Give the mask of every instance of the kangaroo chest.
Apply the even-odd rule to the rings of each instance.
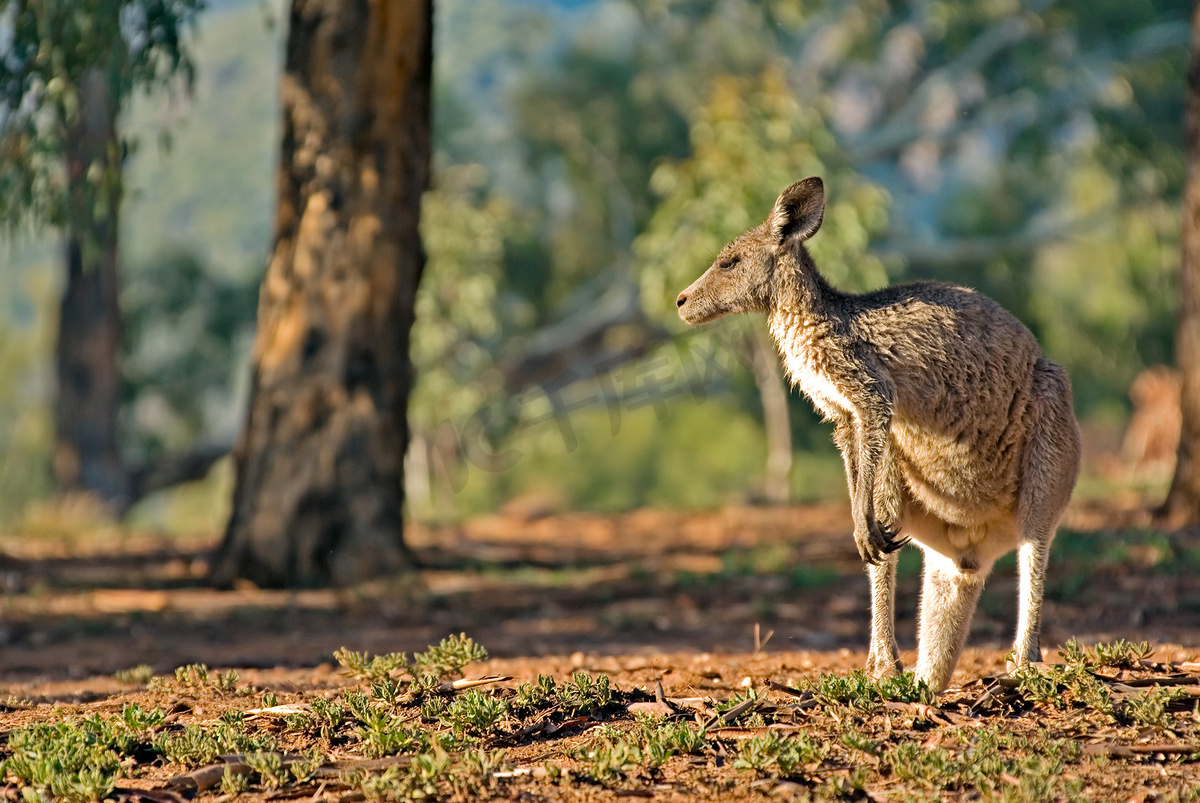
[[[841,419],[850,416],[853,411],[853,405],[826,370],[814,343],[818,336],[809,326],[790,326],[781,321],[771,321],[771,332],[777,343],[788,378],[806,395],[810,398],[818,410],[828,419]]]

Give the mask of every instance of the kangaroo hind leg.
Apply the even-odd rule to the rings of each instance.
[[[973,615],[990,567],[985,571],[964,571],[952,560],[930,548],[925,548],[923,584],[918,615],[918,658],[915,672],[918,679],[925,681],[935,693],[943,691],[947,686],[966,640]]]
[[[1046,566],[1058,523],[1068,503],[1079,472],[1080,460],[1080,434],[1074,415],[1069,377],[1061,367],[1043,358],[1039,361],[1035,370],[1032,398],[1028,410],[1030,425],[1023,453],[1017,507],[1017,521],[1020,532],[1018,551],[1019,588],[1018,619],[1014,647],[1014,657],[1018,665],[1041,660],[1040,639],[1041,614]]]

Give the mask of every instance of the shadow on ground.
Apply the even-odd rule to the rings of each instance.
[[[703,513],[641,511],[616,515],[572,514],[534,519],[494,515],[449,528],[410,527],[409,541],[426,568],[418,575],[335,590],[268,591],[250,587],[216,592],[204,580],[213,540],[175,541],[135,535],[70,543],[8,536],[0,542],[0,681],[11,683],[80,677],[149,664],[160,674],[189,663],[254,668],[320,666],[341,646],[377,653],[420,650],[451,632],[467,631],[498,657],[557,655],[630,656],[685,652],[746,653],[765,643],[765,650],[862,651],[868,636],[867,582],[852,542],[848,510],[840,506],[738,507]],[[1200,626],[1200,533],[1164,534],[1137,526],[1137,511],[1073,509],[1056,545],[1047,587],[1044,644],[1056,645],[1075,635],[1085,642],[1118,638],[1197,645]],[[1014,626],[1016,581],[1011,558],[994,573],[973,624],[972,645],[1003,650]],[[921,556],[907,548],[901,558],[898,610],[901,645],[910,664]]]

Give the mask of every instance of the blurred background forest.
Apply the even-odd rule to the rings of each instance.
[[[840,459],[807,401],[794,392],[781,402],[780,380],[754,322],[735,321],[694,333],[677,321],[672,301],[732,236],[763,219],[780,189],[804,175],[824,175],[831,205],[813,254],[836,286],[857,291],[921,277],[977,287],[1015,312],[1074,378],[1077,411],[1093,446],[1081,494],[1112,490],[1101,453],[1116,450],[1130,412],[1129,385],[1146,367],[1173,362],[1190,5],[1180,0],[776,0],[438,0],[435,5],[434,184],[424,203],[422,226],[428,258],[412,341],[418,379],[409,411],[414,437],[405,467],[409,515],[424,520],[462,518],[520,500],[529,507],[619,510],[640,506],[713,507],[729,501],[838,498],[845,495]],[[202,445],[232,445],[245,414],[257,293],[271,239],[284,10],[275,0],[210,0],[197,19],[192,92],[138,96],[123,124],[131,141],[120,237],[125,325],[121,441],[131,462]],[[18,231],[0,249],[0,523],[9,528],[52,527],[53,355],[63,259],[53,234]],[[205,481],[142,500],[129,514],[133,522],[181,531],[218,531],[229,513],[230,468],[221,461]],[[795,457],[769,456],[767,431],[777,432],[788,427]],[[1170,468],[1147,478],[1149,492],[1164,492]]]

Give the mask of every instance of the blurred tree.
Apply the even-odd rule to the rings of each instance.
[[[155,465],[160,455],[181,453],[198,442],[213,441],[211,451],[226,454],[234,436],[226,422],[234,417],[228,410],[235,383],[245,378],[242,370],[231,370],[246,353],[253,333],[257,277],[235,278],[208,270],[199,257],[187,250],[160,251],[143,265],[129,268],[137,277],[126,283],[120,299],[125,329],[125,347],[122,363],[123,389],[121,427],[125,457],[134,465]]]
[[[872,236],[885,229],[887,193],[854,173],[842,160],[826,118],[816,109],[802,107],[789,86],[782,64],[775,64],[753,79],[721,78],[715,82],[712,98],[697,114],[691,130],[691,158],[677,163],[664,162],[653,174],[652,187],[663,199],[635,246],[644,303],[654,318],[671,318],[676,294],[696,277],[726,242],[765,218],[779,192],[792,178],[822,174],[839,192],[831,194],[821,235],[811,244],[815,256],[829,277],[844,287],[863,289],[882,285],[887,279],[883,265],[867,251]],[[773,502],[787,502],[792,443],[786,393],[774,351],[760,326],[749,346],[762,407],[767,440],[766,498]]]
[[[0,156],[0,218],[13,230],[29,224],[58,226],[65,234],[66,283],[61,302],[56,352],[57,398],[55,409],[56,445],[52,464],[60,491],[92,491],[121,510],[146,491],[150,477],[164,478],[158,467],[127,468],[122,461],[116,432],[121,386],[118,362],[122,333],[118,296],[118,224],[122,190],[121,163],[130,144],[120,136],[118,119],[135,91],[191,82],[192,69],[185,35],[203,0],[3,0],[0,4]]]
[[[261,290],[249,416],[235,454],[237,476],[231,518],[211,570],[218,585],[243,577],[264,586],[345,583],[412,565],[402,537],[403,459],[408,442],[407,405],[412,382],[409,346],[415,298],[424,262],[418,228],[422,194],[429,181],[432,0],[375,0],[353,3],[294,0],[291,7],[282,86],[283,126],[274,249]]]
[[[503,382],[494,360],[505,332],[528,324],[532,311],[528,303],[503,290],[504,233],[511,230],[514,211],[510,202],[482,195],[488,172],[479,164],[462,164],[444,168],[437,177],[437,185],[423,200],[421,220],[422,240],[429,258],[417,295],[411,352],[417,379],[409,406],[409,420],[413,441],[405,471],[409,507],[419,519],[449,512],[447,488],[461,487],[454,475],[460,457],[479,463],[482,459],[484,429],[465,422],[484,423],[481,418],[498,396]]]
[[[1176,343],[1176,360],[1181,372],[1182,429],[1174,478],[1160,513],[1161,518],[1174,527],[1200,522],[1200,3],[1196,4],[1192,19],[1192,58],[1187,74],[1185,128],[1187,171],[1182,220],[1181,298]]]

